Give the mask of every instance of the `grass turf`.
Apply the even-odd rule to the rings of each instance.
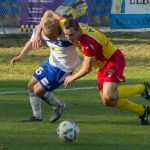
[[[148,150],[150,146],[149,138],[150,126],[141,126],[137,115],[132,113],[105,107],[99,99],[99,92],[97,88],[88,90],[87,89],[77,90],[55,91],[54,94],[60,99],[66,102],[68,107],[60,119],[60,120],[55,123],[49,123],[49,117],[51,112],[51,108],[43,102],[42,105],[44,120],[39,123],[24,123],[20,121],[31,114],[31,112],[28,95],[26,87],[32,73],[43,60],[47,58],[48,52],[46,47],[42,47],[43,51],[34,51],[22,62],[12,67],[9,64],[10,59],[18,53],[19,53],[21,47],[27,39],[27,37],[21,37],[18,39],[9,38],[7,43],[5,39],[0,41],[0,57],[1,55],[0,64],[0,92],[9,91],[16,91],[20,93],[9,94],[5,93],[0,93],[0,149],[11,150],[78,150],[95,150],[99,149],[108,150],[108,149],[115,150]],[[128,80],[126,84],[130,84],[137,83],[148,80],[150,81],[150,72],[149,68],[150,62],[149,60],[150,56],[150,46],[148,42],[150,35],[139,34],[119,35],[108,35],[115,45],[123,51],[127,58],[127,66],[125,73]],[[59,123],[64,120],[72,120],[76,121],[80,129],[80,133],[77,141],[70,143],[63,143],[59,141],[56,133],[56,129]],[[96,73],[92,71],[92,73],[70,85],[68,88],[83,87],[96,87]],[[144,104],[149,103],[139,96],[131,97],[132,100],[139,103]],[[63,90],[63,86],[59,88]]]

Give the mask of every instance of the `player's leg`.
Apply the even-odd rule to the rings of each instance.
[[[148,124],[148,115],[150,110],[149,106],[144,106],[136,103],[129,100],[128,100],[127,96],[126,98],[124,97],[120,97],[119,91],[117,87],[117,84],[115,83],[109,82],[111,83],[106,82],[105,84],[104,82],[103,93],[102,92],[103,97],[102,98],[105,105],[117,108],[124,110],[130,111],[138,114],[140,119],[141,119],[141,124],[144,125]],[[126,92],[125,90],[124,92]]]
[[[34,94],[34,87],[41,79],[42,77],[43,79],[43,73],[42,75],[43,70],[42,66],[46,63],[44,62],[40,67],[39,66],[37,70],[36,70],[28,84],[28,87],[30,102],[33,114],[30,118],[23,120],[24,122],[37,121],[42,121],[43,117],[42,115],[41,104],[41,98],[37,95],[36,94],[35,92]]]
[[[119,97],[124,98],[128,97],[132,95],[135,95],[144,93],[145,87],[145,85],[143,84],[139,84],[131,86],[117,86],[117,83],[124,81],[125,81],[125,77],[123,75],[124,70],[126,62],[125,61],[123,54],[122,55],[121,51],[116,51],[115,54],[114,54],[106,65],[106,66],[103,70],[99,71],[98,76],[98,80],[101,80],[98,82],[102,82],[106,85],[104,85],[106,88],[107,90],[107,83],[113,86],[114,86],[115,90],[118,90],[119,92]],[[115,82],[112,84],[108,83],[110,82]],[[115,95],[114,95],[115,97],[117,96]],[[116,82],[116,86],[115,84]],[[110,95],[112,95],[113,93]]]
[[[52,106],[53,106],[53,112],[50,118],[50,122],[54,122],[60,118],[62,113],[64,110],[66,106],[66,104],[58,99],[59,98],[56,98],[52,92],[47,90],[46,91],[44,87],[43,89],[43,84],[42,86],[40,82],[38,82],[34,87],[34,93],[40,97],[41,97],[42,101],[43,100],[48,104]],[[52,89],[52,86],[51,87]]]
[[[138,114],[140,115],[138,116],[142,116],[144,113],[144,109],[143,105],[138,104],[128,100],[127,97],[122,97],[118,96],[121,94],[119,92],[117,83],[111,82],[104,82],[103,89],[102,98],[105,105],[108,106],[122,109],[137,113]],[[126,92],[125,90],[124,92]]]
[[[49,91],[45,92],[45,93],[41,98],[47,103],[52,106],[53,106],[53,111],[50,118],[50,122],[54,122],[60,118],[62,114],[66,107],[66,104],[60,100],[56,97],[55,96],[52,92]]]
[[[60,118],[61,115],[65,108],[65,103],[56,98],[53,94],[52,91],[59,87],[63,82],[64,78],[66,77],[67,73],[64,72],[58,68],[55,67],[50,65],[49,62],[46,62],[45,64],[40,67],[40,71],[39,71],[35,73],[34,72],[34,76],[38,79],[39,82],[34,86],[34,93],[40,97],[48,104],[52,106],[53,106],[53,112],[51,116],[50,121],[53,122]]]
[[[128,100],[128,96],[139,94],[143,93],[145,88],[143,84],[139,84],[134,86],[126,86],[118,87],[118,85],[117,83],[124,80],[123,71],[125,66],[125,62],[123,57],[120,52],[114,57],[112,57],[110,61],[105,68],[98,72],[98,82],[99,88],[101,91],[101,93],[102,99],[105,105],[126,110],[137,113],[140,117],[142,116],[146,116],[143,114],[148,114],[149,112],[149,107],[144,107],[143,105],[137,104]],[[141,123],[145,125],[146,124],[148,123],[148,118],[145,120],[141,119]],[[147,115],[146,115],[147,117],[149,116]]]
[[[33,114],[29,119],[22,120],[25,122],[32,121],[42,121],[42,117],[41,102],[41,98],[34,93],[34,86],[37,84],[38,80],[34,77],[32,77],[28,84],[28,87],[30,102]]]
[[[121,86],[120,84],[117,88],[119,93],[119,97],[122,98],[126,98],[130,96],[141,94],[145,99],[150,100],[150,83],[146,82],[144,82],[139,84],[133,85],[127,85]],[[115,92],[113,95],[115,96]],[[107,84],[107,82],[104,83]]]
[[[144,92],[140,95],[143,96],[145,99],[150,100],[150,83],[148,82],[144,82],[142,83],[145,87],[145,88]]]

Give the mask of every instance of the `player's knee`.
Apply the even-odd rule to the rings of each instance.
[[[115,106],[117,101],[115,100],[117,99],[113,99],[113,98],[109,96],[105,96],[101,99],[103,99],[103,104],[106,106],[110,107],[114,107]]]
[[[40,90],[36,89],[34,89],[34,93],[38,96],[41,97],[42,95]]]
[[[114,103],[113,103],[110,101],[103,101],[103,104],[106,106],[110,107],[114,107],[115,106]]]
[[[34,84],[31,82],[29,82],[28,85],[28,91],[30,92],[34,92]]]
[[[44,93],[44,91],[42,89],[38,88],[35,86],[34,87],[34,92],[37,96],[42,97],[42,96]]]

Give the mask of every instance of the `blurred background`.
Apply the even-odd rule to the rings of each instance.
[[[101,27],[105,27],[112,30],[113,29],[143,29],[145,30],[150,28],[150,1],[124,0],[0,0],[0,33],[8,33],[10,29],[12,33],[21,32],[32,32],[34,26],[38,24],[45,11],[49,9],[53,10],[64,16],[64,17],[77,19],[80,22],[86,23],[91,26]]]

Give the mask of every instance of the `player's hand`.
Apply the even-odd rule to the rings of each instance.
[[[70,85],[74,80],[72,75],[70,75],[66,77],[64,81],[64,86],[67,87],[69,83]]]
[[[37,35],[36,35],[33,40],[32,44],[32,48],[37,49],[39,49],[41,45],[41,36]]]
[[[17,62],[22,60],[22,57],[19,55],[15,57],[10,61],[10,63],[12,66]]]

